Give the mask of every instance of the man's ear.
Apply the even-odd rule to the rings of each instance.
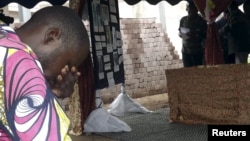
[[[48,44],[55,41],[59,40],[61,35],[61,30],[58,28],[48,28],[45,33],[45,36],[44,40],[45,44]]]

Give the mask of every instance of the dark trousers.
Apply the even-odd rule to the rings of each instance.
[[[229,54],[224,54],[224,60],[225,64],[235,64],[235,54],[227,55]]]
[[[190,67],[195,66],[204,65],[204,54],[202,53],[196,53],[188,54],[184,52],[182,52],[182,58],[184,67]]]

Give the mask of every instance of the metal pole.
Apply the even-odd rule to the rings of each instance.
[[[19,22],[22,23],[23,23],[29,20],[31,16],[31,14],[30,9],[28,9],[20,5],[18,5],[18,7],[19,13],[18,11],[19,17]]]
[[[160,23],[162,23],[163,28],[165,32],[167,32],[166,23],[166,16],[165,12],[166,14],[165,8],[165,4],[162,2],[160,2],[159,5],[159,13]]]

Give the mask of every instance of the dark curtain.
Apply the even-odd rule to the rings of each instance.
[[[182,1],[195,1],[193,0],[124,0],[127,4],[132,5],[134,5],[140,2],[141,1],[146,1],[150,4],[155,5],[160,2],[163,1],[167,2],[172,5],[175,5]],[[247,0],[233,0],[235,1],[239,4],[241,4],[245,1]],[[205,3],[203,0],[200,1],[203,2]],[[220,0],[223,1],[225,0]]]
[[[81,115],[82,119],[81,120],[82,124],[82,128],[84,128],[84,126],[83,126],[87,118],[92,111],[93,110],[95,109],[95,89],[94,76],[92,60],[90,53],[88,57],[79,67],[80,68],[78,68],[81,73],[78,84],[79,86],[79,93],[81,109]]]
[[[160,2],[163,1],[165,1],[172,5],[176,5],[177,4],[181,1],[183,0],[144,0],[146,1],[150,4],[155,5]],[[130,5],[134,5],[140,2],[141,1],[143,0],[124,0],[126,3]]]
[[[78,69],[81,73],[81,74],[78,81],[79,91],[81,116],[82,128],[87,118],[93,109],[95,109],[95,89],[94,74],[93,65],[92,61],[91,54],[89,54],[85,61],[80,65]],[[76,11],[81,18],[83,13],[82,13],[84,6],[86,3],[86,1],[84,0],[70,0],[70,4],[69,2],[70,7]]]
[[[218,30],[214,21],[216,20],[217,16],[219,16],[228,6],[232,1],[233,0],[193,0],[195,3],[200,12],[206,20],[208,23],[207,36],[205,46],[205,55],[206,65],[213,65],[222,64],[224,63],[223,52],[221,45],[221,42],[220,42]]]

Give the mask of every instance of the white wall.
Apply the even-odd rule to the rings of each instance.
[[[187,2],[183,1],[178,4],[174,6],[171,5],[165,1],[160,2],[156,5],[151,5],[145,1],[142,1],[137,4],[133,6],[129,5],[125,2],[121,0],[119,4],[119,8],[120,18],[150,18],[154,17],[156,18],[156,22],[161,23],[165,31],[168,35],[172,43],[175,47],[178,52],[178,53],[181,58],[181,48],[182,46],[180,37],[178,36],[178,32],[179,22],[182,16],[186,15],[186,3]]]

